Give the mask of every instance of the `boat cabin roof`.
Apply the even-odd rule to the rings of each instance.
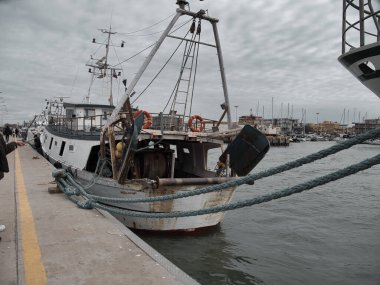
[[[73,108],[73,109],[77,108],[94,109],[100,109],[113,111],[112,110],[116,107],[114,106],[102,104],[95,104],[77,103],[63,103],[63,107],[67,109],[68,108]]]

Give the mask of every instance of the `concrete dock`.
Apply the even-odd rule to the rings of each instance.
[[[95,210],[84,210],[78,208],[62,194],[49,194],[48,188],[54,186],[51,174],[53,167],[29,146],[19,148],[7,156],[10,170],[0,182],[0,224],[6,225],[6,230],[0,233],[0,285],[23,284],[31,285],[56,284],[188,284],[199,284],[191,278],[149,246],[112,216],[106,212]]]

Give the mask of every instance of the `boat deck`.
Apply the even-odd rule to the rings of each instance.
[[[51,174],[53,167],[30,147],[25,146],[8,155],[10,170],[0,182],[0,224],[6,225],[6,230],[0,233],[0,284],[139,284],[199,284],[145,243],[141,239],[106,212],[79,209],[61,193],[49,193],[48,188],[54,186]]]

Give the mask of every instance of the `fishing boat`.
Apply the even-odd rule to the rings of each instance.
[[[24,137],[25,141],[33,148],[42,155],[42,147],[41,143],[40,138],[43,132],[47,122],[44,113],[40,113],[40,114],[34,116],[34,117],[30,122],[24,131],[25,132]]]
[[[370,139],[372,140],[368,140],[364,142],[363,143],[363,144],[376,145],[380,146],[380,139]]]
[[[226,79],[217,26],[219,20],[211,17],[203,10],[196,12],[191,11],[187,2],[179,0],[175,15],[153,47],[128,87],[124,79],[125,92],[115,107],[110,92],[109,104],[77,103],[62,102],[62,114],[50,117],[42,138],[42,147],[44,154],[55,166],[67,169],[82,183],[89,193],[101,196],[117,198],[141,198],[188,192],[208,185],[226,182],[248,174],[266,154],[269,148],[268,140],[260,131],[249,125],[243,127],[233,126]],[[137,84],[164,41],[169,38],[178,41],[183,50],[179,73],[172,94],[160,94],[164,97],[170,97],[166,104],[170,109],[155,113],[133,106],[130,98],[137,95]],[[200,46],[216,49],[222,85],[222,100],[219,120],[209,120],[196,113],[193,103],[195,77],[197,73],[197,57]],[[221,191],[172,200],[138,203],[128,203],[104,202],[102,203],[123,210],[151,213],[165,213],[196,210],[223,205],[231,201],[237,187],[231,187]],[[160,231],[193,231],[218,225],[224,217],[224,212],[187,217],[167,218],[144,218],[123,214],[114,214],[127,226],[134,229]],[[114,32],[110,29],[102,32],[107,33],[106,55],[89,66],[94,78],[107,78],[111,81],[117,71],[108,61],[108,49],[110,45],[110,37]],[[172,32],[178,29],[175,25],[181,16],[190,20],[185,36],[178,36]],[[200,41],[200,36],[207,22],[214,38],[212,43]],[[220,130],[220,126],[224,122],[229,130]],[[229,141],[228,146],[223,141]]]
[[[49,119],[58,115],[62,113],[62,103],[64,99],[69,97],[54,97],[49,99],[45,99],[45,103],[40,113],[35,115],[33,119],[28,123],[24,130],[24,138],[27,143],[33,148],[43,155],[42,148],[41,139],[43,136],[44,131]]]

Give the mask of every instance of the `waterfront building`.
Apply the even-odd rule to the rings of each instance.
[[[338,134],[350,132],[350,127],[349,129],[346,125],[342,125],[337,122],[329,121],[323,121],[323,122],[316,124],[307,124],[306,129],[308,133],[326,134],[329,135],[338,135]]]
[[[353,132],[357,134],[363,133],[369,130],[374,129],[380,127],[380,118],[376,119],[367,119],[363,121],[365,122],[355,123],[354,122],[353,128]]]

